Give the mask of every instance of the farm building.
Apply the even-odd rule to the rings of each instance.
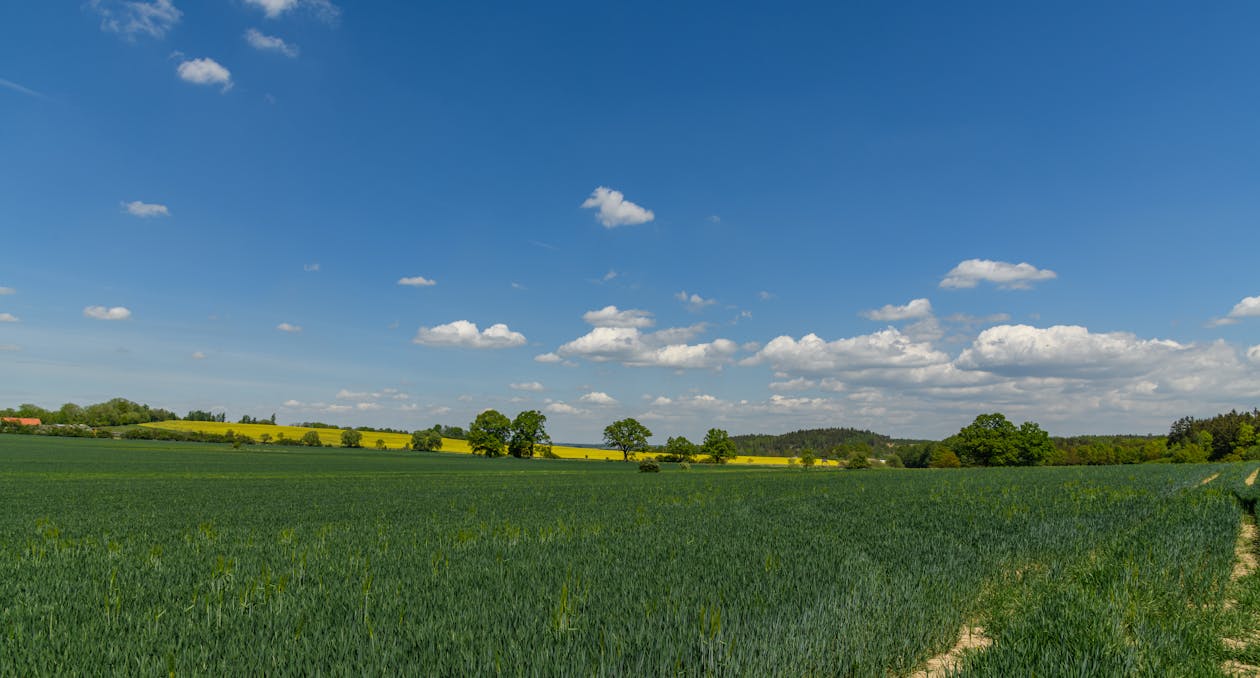
[[[0,418],[0,422],[9,423],[14,423],[25,426],[41,426],[41,420],[37,418],[24,418],[4,417]]]

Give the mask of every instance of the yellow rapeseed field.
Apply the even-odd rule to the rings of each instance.
[[[301,439],[308,431],[315,431],[324,445],[340,446],[342,429],[322,429],[263,424],[243,424],[176,420],[142,424],[142,426],[160,429],[221,434],[229,430],[246,435],[256,440],[263,434],[268,434],[273,438]],[[617,450],[582,448],[556,445],[552,449],[553,453],[562,459],[589,460],[621,460],[623,455]],[[387,449],[406,449],[411,439],[409,434],[369,431],[362,431],[361,446],[370,449],[374,448],[377,440],[383,441]],[[788,457],[740,456],[728,463],[734,465],[789,465]],[[470,454],[471,450],[465,440],[443,438],[442,452]],[[818,466],[837,466],[836,462],[819,460]]]

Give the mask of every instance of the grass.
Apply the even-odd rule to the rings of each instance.
[[[1218,675],[1229,654],[1219,639],[1243,622],[1224,609],[1236,533],[1242,509],[1232,493],[1253,465],[1171,466],[935,471],[793,472],[763,468],[704,467],[640,475],[633,466],[360,450],[255,447],[0,436],[0,675],[298,673],[725,675],[906,675],[955,643],[960,625],[982,625],[996,640],[990,649],[964,658],[962,675]]]

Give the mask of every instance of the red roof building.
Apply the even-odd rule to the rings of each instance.
[[[7,423],[16,423],[25,426],[41,426],[41,420],[37,418],[24,418],[2,417],[0,421]]]

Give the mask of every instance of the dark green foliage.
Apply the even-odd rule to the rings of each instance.
[[[933,468],[959,468],[961,465],[961,461],[955,452],[947,446],[939,445],[933,448],[929,460],[928,467]]]
[[[737,456],[736,446],[725,430],[713,428],[708,431],[701,446],[700,453],[709,457],[713,463],[723,464]]]
[[[442,447],[442,436],[437,430],[430,429],[416,431],[412,433],[411,444],[411,449],[418,451],[440,451]]]
[[[664,454],[658,456],[658,460],[668,462],[691,462],[698,453],[698,447],[684,436],[669,437],[663,450]]]
[[[866,453],[860,450],[856,450],[846,459],[846,469],[855,470],[870,469],[872,464]]]
[[[545,448],[550,451],[551,439],[545,430],[546,416],[536,409],[520,412],[512,422],[508,445],[509,453],[513,456],[519,458],[532,458],[538,449]]]
[[[305,446],[314,447],[321,447],[322,445],[319,435],[316,431],[306,431],[300,439],[300,443]]]
[[[814,466],[817,461],[817,456],[813,449],[807,448],[802,451],[799,458],[799,462],[803,468],[803,469],[808,470]]]
[[[1230,492],[1255,465],[972,470],[954,473],[807,473],[711,467],[644,477],[626,464],[503,461],[491,466],[467,456],[266,447],[236,455],[219,446],[7,436],[0,444],[0,672],[16,675],[514,675],[535,667],[549,675],[906,676],[955,643],[960,625],[983,625],[997,642],[960,668],[970,676],[1220,676],[1226,624],[1255,622],[1255,602],[1242,601],[1233,617],[1222,611],[1240,512]],[[651,578],[616,575],[628,563]],[[1199,481],[1217,471],[1224,475],[1204,487]]]
[[[624,460],[628,461],[633,453],[649,450],[647,439],[653,435],[649,429],[633,418],[627,418],[608,425],[604,430],[604,439],[607,444],[623,452]]]
[[[178,415],[165,409],[153,408],[121,398],[115,398],[106,402],[83,407],[70,403],[64,405],[58,410],[48,410],[32,404],[23,404],[15,409],[0,410],[0,417],[39,418],[43,424],[84,425],[94,427],[134,425],[144,423],[179,419]]]
[[[341,443],[343,448],[361,448],[362,432],[352,429],[344,429],[341,434]]]
[[[769,456],[798,456],[800,450],[811,448],[817,450],[831,450],[855,443],[872,448],[883,448],[893,441],[887,436],[869,431],[850,428],[824,428],[801,430],[779,435],[758,434],[731,436],[740,455]]]
[[[1251,412],[1239,412],[1235,410],[1206,419],[1197,419],[1193,417],[1185,417],[1173,423],[1167,437],[1167,445],[1172,455],[1178,456],[1174,450],[1179,446],[1197,445],[1203,449],[1183,453],[1179,456],[1198,456],[1199,452],[1205,452],[1210,460],[1218,460],[1232,454],[1237,454],[1241,457],[1249,454],[1251,448],[1257,446],[1256,430],[1260,428],[1260,409],[1256,409]],[[1209,434],[1210,445],[1204,449],[1202,434]],[[1255,453],[1260,457],[1260,450]]]
[[[896,452],[888,455],[884,460],[886,465],[891,468],[904,468],[905,465],[900,456]]]
[[[511,434],[511,422],[506,416],[495,410],[489,409],[479,414],[470,425],[467,440],[474,453],[492,457],[504,456],[506,446]]]
[[[638,467],[640,472],[653,473],[659,473],[661,469],[659,462],[654,459],[648,458],[639,462]]]
[[[1028,466],[1043,463],[1054,451],[1048,435],[1034,422],[1026,422],[1017,428],[1000,413],[978,415],[974,422],[960,430],[948,443],[958,456],[968,465],[985,466]]]

